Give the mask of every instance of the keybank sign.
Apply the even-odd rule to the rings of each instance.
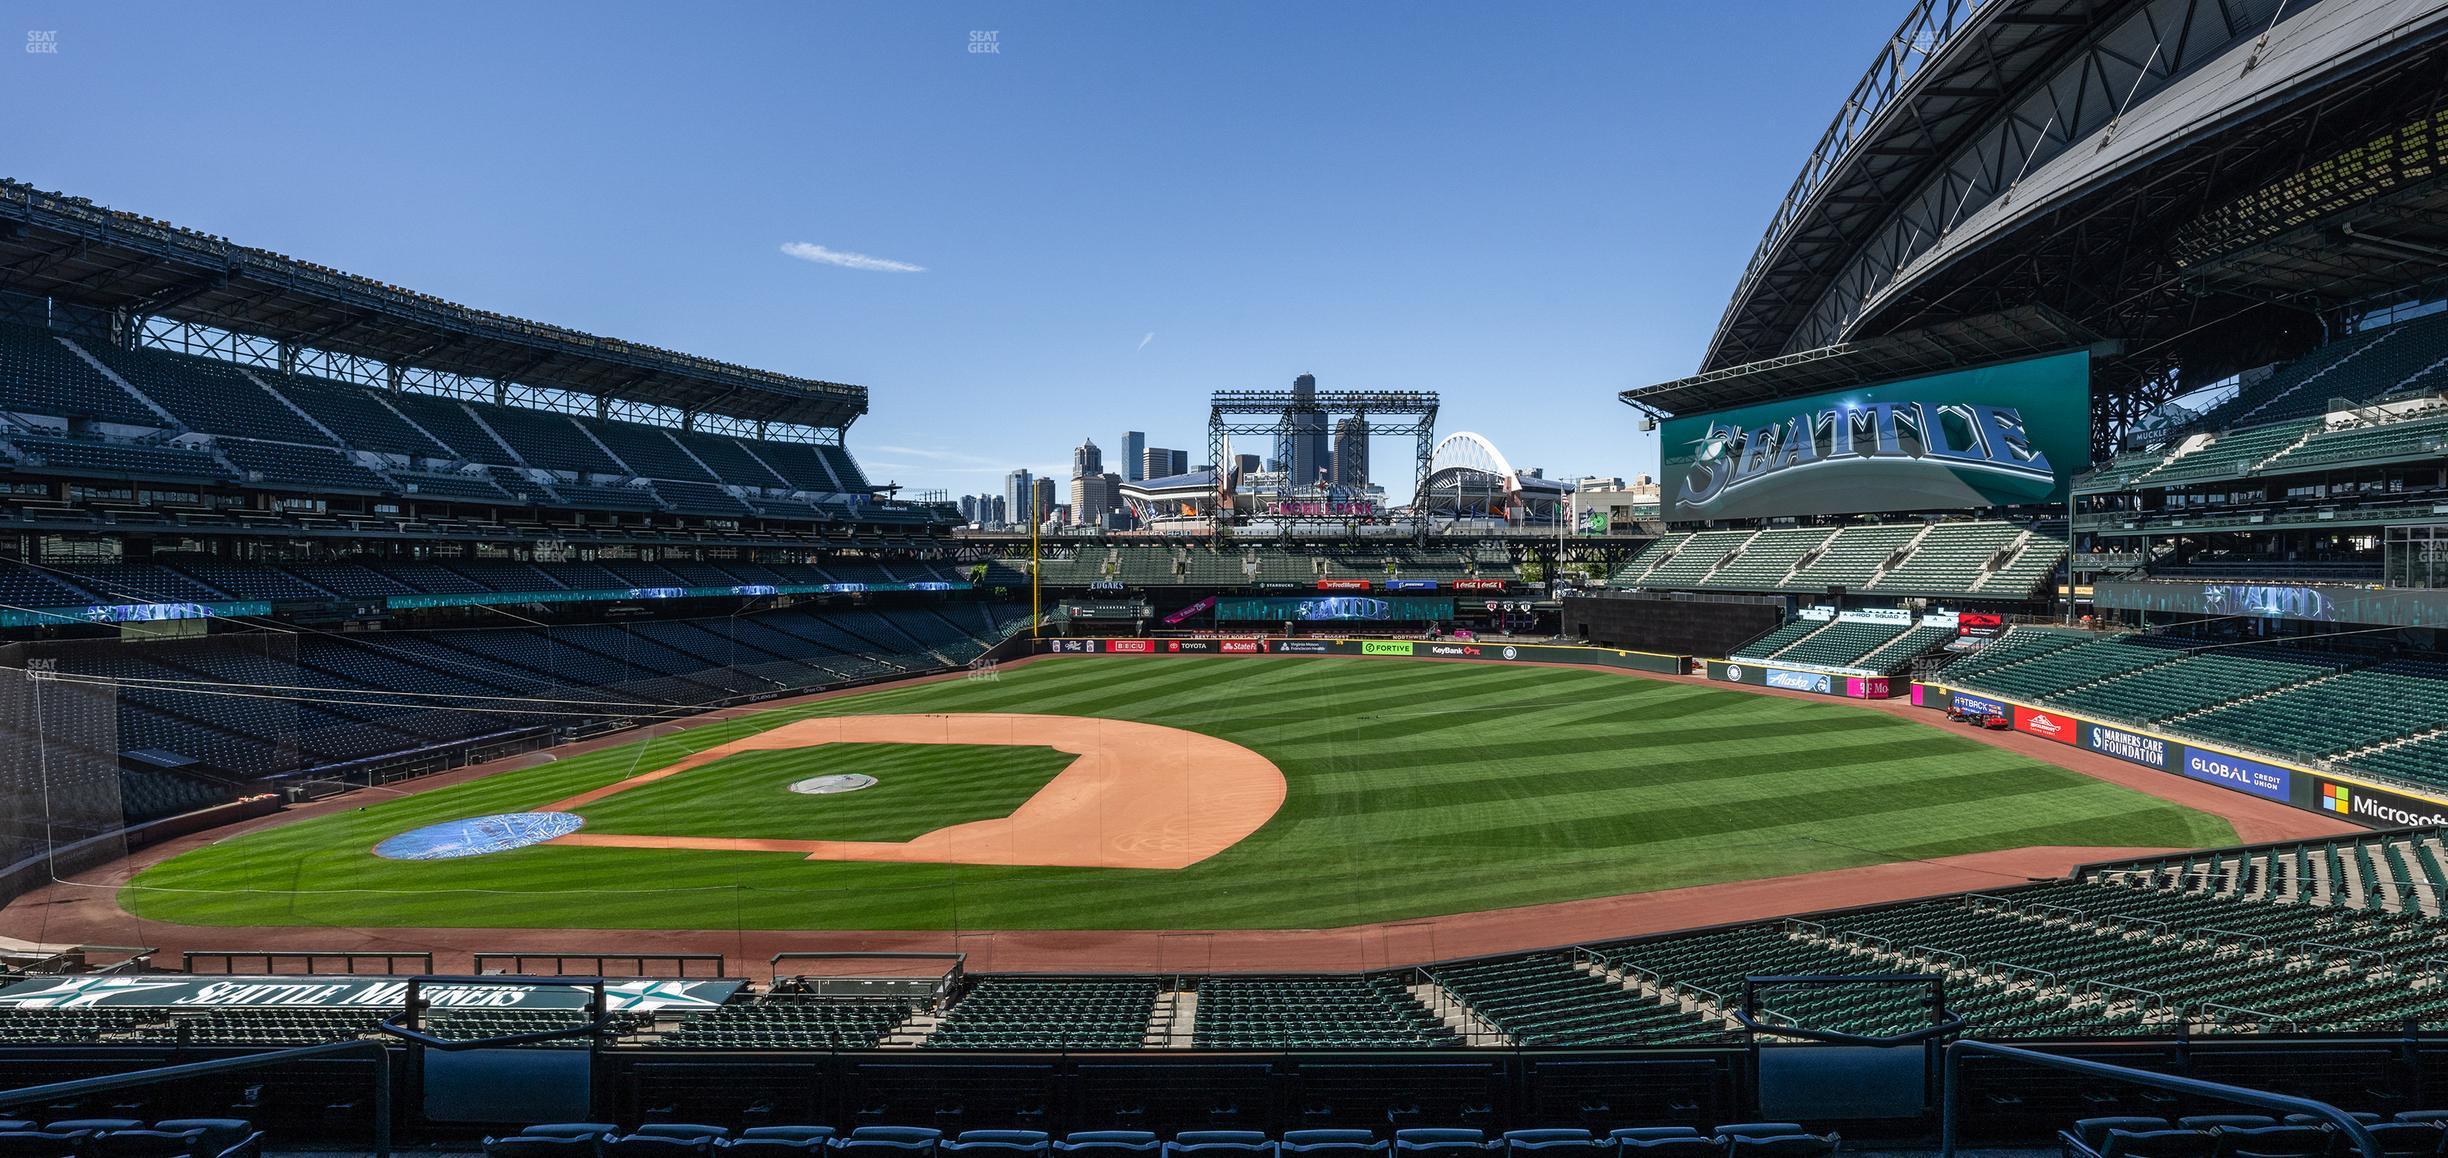
[[[1984,507],[2053,501],[2089,457],[2088,355],[2080,351],[1670,420],[1663,431],[1670,520]]]

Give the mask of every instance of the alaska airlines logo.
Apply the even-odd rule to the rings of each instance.
[[[1807,412],[1750,431],[1714,421],[1697,444],[1692,465],[1682,481],[1682,501],[1695,505],[1707,504],[1789,470],[1848,460],[1914,460],[2015,476],[2053,487],[2056,473],[2044,454],[2033,442],[2017,409],[1969,403],[1875,402]]]

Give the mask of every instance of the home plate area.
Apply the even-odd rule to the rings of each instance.
[[[552,838],[556,845],[800,853],[810,860],[1169,869],[1187,868],[1240,842],[1273,816],[1287,796],[1284,776],[1271,761],[1236,743],[1162,725],[1094,718],[982,713],[827,717],[799,721],[684,757],[673,764],[547,805],[541,811],[585,815],[588,827]],[[1061,767],[1014,807],[998,795],[1027,785],[1025,768],[989,783],[932,792],[916,778],[860,772],[804,775],[830,745],[873,745],[857,752],[863,760],[908,760],[912,746],[957,745],[971,750],[1032,749],[1056,755],[1036,767]],[[789,796],[850,797],[808,804],[857,811],[772,818],[776,799]],[[714,811],[705,824],[658,827],[659,818],[690,814],[692,806]],[[758,776],[766,769],[787,769],[786,793],[773,793]],[[791,827],[831,834],[854,830],[859,839],[809,838]],[[987,751],[953,765],[1027,755]]]

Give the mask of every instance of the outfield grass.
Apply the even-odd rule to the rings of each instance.
[[[802,748],[742,752],[575,808],[593,833],[811,840],[906,841],[947,825],[1007,816],[1075,759],[1051,747],[932,744],[838,743]],[[787,786],[815,775],[864,773],[878,778],[872,787],[834,795],[796,795]]]
[[[1571,669],[1330,658],[1055,658],[1008,670],[998,682],[945,681],[813,702],[242,836],[178,856],[144,872],[120,894],[121,904],[146,918],[205,924],[700,928],[1025,929],[1313,927],[1420,917],[2034,845],[2215,846],[2235,840],[2224,820],[1987,746],[1938,726],[1851,707]],[[1176,871],[809,862],[790,854],[542,846],[460,861],[392,862],[369,855],[377,840],[437,820],[538,807],[789,720],[830,714],[1024,711],[1140,720],[1203,732],[1256,749],[1285,771],[1290,793],[1276,818],[1235,848]],[[750,827],[746,806],[685,800],[688,773],[669,779],[670,810],[650,823]],[[913,828],[958,822],[975,804],[910,802]]]

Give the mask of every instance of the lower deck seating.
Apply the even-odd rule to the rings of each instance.
[[[1159,986],[1153,978],[1082,979],[1078,978],[986,977],[973,982],[922,1044],[924,1048],[1021,1049],[1138,1049],[1148,1038]]]

